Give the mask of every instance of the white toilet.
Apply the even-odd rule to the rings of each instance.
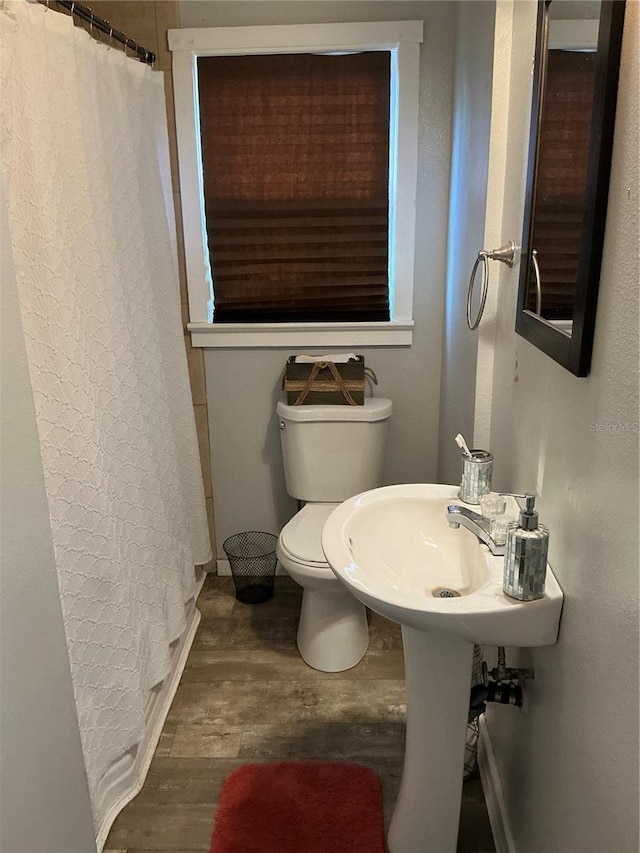
[[[287,493],[306,504],[281,530],[277,548],[278,558],[289,574],[304,589],[297,639],[298,650],[306,663],[317,670],[336,673],[357,665],[364,655],[369,643],[366,610],[336,578],[325,559],[321,544],[321,532],[328,516],[339,503],[356,494],[381,485],[388,424],[392,409],[392,401],[382,398],[367,398],[363,406],[323,405],[291,406],[281,402],[277,404]]]

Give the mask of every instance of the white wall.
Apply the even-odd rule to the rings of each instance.
[[[425,23],[421,57],[420,132],[414,308],[414,342],[411,348],[358,348],[381,380],[375,395],[391,397],[394,407],[385,482],[435,481],[437,473],[440,383],[450,163],[455,23],[455,4],[446,2],[292,2],[180,2],[181,27],[406,19],[423,19]],[[220,544],[227,535],[246,529],[262,529],[276,533],[296,509],[284,490],[275,407],[281,372],[290,349],[275,350],[207,350],[205,358],[212,452],[212,466],[217,538]]]
[[[455,3],[456,24],[451,185],[449,220],[447,275],[441,379],[438,481],[446,483],[460,482],[460,452],[452,439],[460,431],[471,445],[473,439],[475,384],[475,366],[477,354],[477,333],[468,330],[465,310],[469,277],[478,252],[483,247],[485,210],[486,206],[491,110],[493,39],[495,2],[471,2]]]
[[[0,541],[0,675],[2,686],[0,697],[0,852],[7,853],[87,853],[95,849],[91,813],[69,666],[32,396],[12,265],[5,250],[0,275],[2,289],[1,378],[1,444]],[[6,218],[3,204],[1,228],[6,238]],[[6,250],[10,241],[1,241]]]
[[[500,489],[537,491],[541,518],[550,528],[550,562],[564,590],[565,602],[558,645],[534,651],[535,682],[528,685],[529,711],[492,706],[487,716],[516,850],[543,853],[635,853],[638,849],[638,290],[639,264],[638,15],[640,4],[628,2],[627,8],[610,196],[591,376],[577,379],[513,332],[518,267],[502,283],[498,301],[491,437],[495,458],[495,485]],[[520,68],[511,84],[508,173],[514,178],[505,195],[505,222],[510,217],[516,234],[521,229],[527,128],[521,114],[525,88],[530,85],[530,53],[516,44],[512,61]],[[532,45],[530,4],[515,3],[514,33],[528,27]]]

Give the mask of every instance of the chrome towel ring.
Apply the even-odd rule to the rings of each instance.
[[[488,260],[497,260],[512,268],[515,259],[516,245],[512,240],[507,245],[495,250],[481,250],[478,254],[471,273],[468,290],[466,311],[467,315],[467,323],[470,330],[475,330],[478,326],[483,315],[488,291],[489,279]],[[482,265],[482,279],[480,303],[476,319],[472,322],[471,313],[471,304],[477,270],[479,265]]]

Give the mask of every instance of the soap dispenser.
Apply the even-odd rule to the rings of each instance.
[[[503,590],[509,597],[524,601],[531,601],[544,597],[549,534],[547,528],[538,524],[538,514],[535,510],[535,495],[522,495],[526,503],[526,508],[520,511],[519,520],[510,525],[507,532],[504,563]]]

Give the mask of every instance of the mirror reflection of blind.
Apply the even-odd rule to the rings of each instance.
[[[541,130],[533,247],[537,250],[543,286],[543,316],[548,319],[571,319],[573,311],[583,219],[596,63],[596,53],[549,50]]]
[[[285,322],[388,320],[388,204],[390,56],[385,51],[347,55],[284,55],[201,57],[197,60],[206,222],[215,293],[215,322]]]

